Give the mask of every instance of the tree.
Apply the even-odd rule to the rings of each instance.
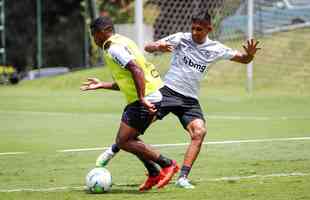
[[[43,6],[42,12],[43,30],[43,67],[60,66],[76,67],[84,65],[83,55],[84,41],[84,19],[82,15],[81,0],[42,0]],[[6,40],[7,64],[10,64],[16,67],[19,72],[24,71],[28,68],[36,68],[36,41],[36,5],[34,0],[24,0],[22,1],[7,1],[6,6]]]

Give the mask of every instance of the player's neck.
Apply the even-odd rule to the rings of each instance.
[[[201,45],[205,43],[206,43],[207,39],[208,41],[208,36],[206,36],[206,37],[198,41],[195,41],[193,38],[194,43],[197,45]]]

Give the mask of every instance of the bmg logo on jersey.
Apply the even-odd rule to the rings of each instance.
[[[202,65],[194,63],[191,59],[185,56],[184,56],[183,60],[186,65],[188,65],[193,68],[198,70],[199,72],[203,73],[207,67],[206,65]]]

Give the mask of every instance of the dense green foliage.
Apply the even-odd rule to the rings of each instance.
[[[84,19],[82,15],[83,11],[81,4],[82,0],[41,0],[42,4],[42,10],[41,14],[42,18],[43,44],[43,67],[54,67],[58,66],[75,67],[84,65],[84,51],[83,47],[84,43]],[[20,71],[24,71],[27,67],[31,69],[37,66],[37,29],[36,0],[28,0],[18,1],[6,0],[5,16],[6,18],[6,38],[7,64],[12,65]]]

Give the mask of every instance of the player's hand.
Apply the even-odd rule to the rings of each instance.
[[[164,41],[159,41],[157,45],[158,45],[158,50],[162,52],[172,52],[174,49],[173,45],[170,44]]]
[[[251,40],[247,40],[247,45],[243,45],[243,47],[246,52],[248,56],[253,57],[254,57],[254,56],[258,50],[262,49],[257,47],[257,46],[259,43],[260,42],[253,39],[249,39]]]
[[[147,100],[143,98],[144,99],[140,99],[140,103],[146,107],[151,114],[153,114],[157,111],[156,106]]]
[[[86,82],[84,82],[80,88],[83,91],[90,90],[94,90],[100,88],[101,86],[102,85],[100,80],[96,78],[88,78]]]

